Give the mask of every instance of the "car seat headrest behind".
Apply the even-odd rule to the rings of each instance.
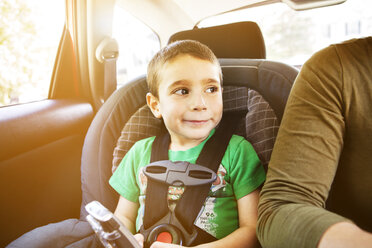
[[[187,39],[196,40],[208,46],[218,58],[243,58],[266,59],[266,52],[264,40],[260,29],[255,22],[239,22],[224,25],[204,28],[199,28],[183,31],[173,34],[170,38],[168,44],[178,40],[183,40]]]

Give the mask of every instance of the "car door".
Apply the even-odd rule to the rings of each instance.
[[[60,10],[66,18],[64,27],[60,29],[62,35],[54,62],[54,68],[50,78],[49,94],[47,99],[0,107],[0,219],[1,224],[0,247],[4,246],[27,231],[39,226],[69,218],[75,218],[79,217],[81,198],[80,168],[81,152],[85,135],[95,112],[92,102],[93,102],[87,77],[84,73],[85,61],[79,58],[79,54],[84,54],[84,49],[78,49],[77,40],[84,42],[84,39],[78,37],[76,28],[78,24],[76,17],[77,1],[66,1],[66,15],[64,9]],[[14,77],[14,72],[7,70],[3,76]],[[30,78],[34,75],[32,70]]]

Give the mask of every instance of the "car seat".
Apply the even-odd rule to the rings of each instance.
[[[88,203],[94,200],[99,201],[111,211],[115,210],[119,196],[110,186],[108,181],[116,167],[134,142],[145,137],[156,135],[160,128],[160,121],[153,117],[146,105],[145,96],[148,91],[145,75],[132,81],[113,93],[100,109],[91,124],[86,136],[83,148],[81,169],[82,191],[82,203],[80,219],[71,219],[41,227],[28,232],[10,244],[9,247],[40,247],[40,240],[49,240],[41,245],[56,247],[96,247],[97,242],[89,225],[85,220],[87,214],[84,207]],[[191,39],[198,40],[210,47],[219,59],[223,71],[224,103],[224,112],[236,109],[247,109],[248,113],[239,128],[239,134],[243,135],[252,143],[265,167],[270,158],[276,135],[289,93],[298,71],[293,67],[277,62],[265,60],[265,47],[261,33],[256,23],[250,22],[244,22],[210,28],[196,29],[181,32],[171,37],[170,42],[181,39]],[[231,50],[231,56],[225,52]]]

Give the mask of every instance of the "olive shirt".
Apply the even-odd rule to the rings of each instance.
[[[304,65],[291,91],[271,159],[266,182],[261,192],[257,232],[259,239],[264,247],[296,247],[316,247],[323,233],[333,224],[343,221],[352,221],[363,229],[372,232],[372,37],[353,40],[325,48],[314,55]]]
[[[238,211],[237,200],[257,189],[265,181],[265,171],[255,151],[250,143],[241,136],[233,135],[226,150],[217,173],[217,179],[212,185],[207,199],[194,224],[218,239],[220,239],[228,235],[239,227]],[[137,142],[126,155],[109,181],[111,186],[121,195],[128,200],[134,202],[139,202],[140,206],[136,220],[136,229],[138,231],[143,221],[147,180],[143,172],[144,166],[150,163],[152,145],[155,137],[151,137]],[[168,151],[170,161],[186,161],[191,163],[195,163],[205,143],[214,133],[214,128],[208,138],[196,146],[185,151]],[[168,202],[177,202],[183,192],[183,187],[170,187],[168,194]]]

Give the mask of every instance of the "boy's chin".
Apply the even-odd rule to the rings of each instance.
[[[198,145],[208,137],[210,133],[210,131],[208,132],[185,132],[182,134],[178,134],[175,136],[171,135],[172,144],[171,147],[172,150],[184,150],[189,149]]]
[[[207,131],[209,130],[204,131],[198,130],[192,130],[186,135],[185,136],[189,138],[187,139],[193,140],[197,140],[202,141],[208,137],[212,129],[211,130]]]

